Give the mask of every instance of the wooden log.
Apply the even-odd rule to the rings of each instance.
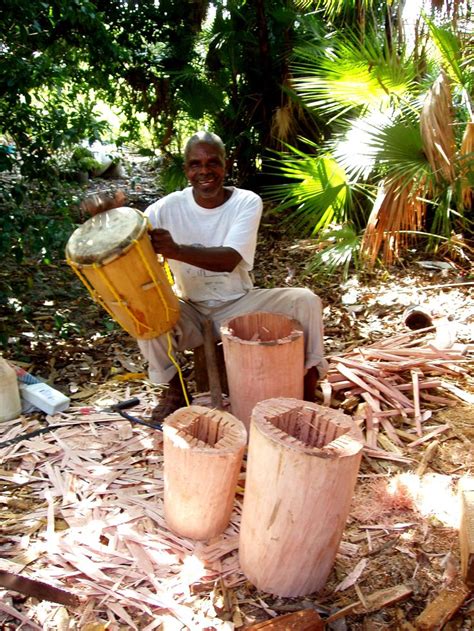
[[[223,532],[229,523],[243,455],[247,440],[247,433],[243,424],[229,413],[198,406],[190,406],[178,410],[165,419],[163,426],[164,470],[164,513],[167,524],[177,534],[197,540],[206,540]]]
[[[349,416],[339,411],[295,399],[279,398],[259,402],[253,410],[250,434],[245,493],[241,524],[239,552],[241,568],[246,576],[258,589],[285,597],[302,596],[321,589],[325,583],[334,561],[348,514],[362,453],[363,439],[361,432]]]
[[[459,537],[461,553],[461,574],[467,586],[474,589],[474,478],[467,478],[460,481],[459,492],[461,507],[461,519],[459,531]]]
[[[438,631],[447,623],[463,604],[470,592],[469,588],[466,586],[462,580],[458,580],[441,590],[432,602],[430,602],[420,615],[415,619],[415,628],[422,631]]]
[[[304,609],[296,612],[287,614],[262,622],[245,627],[246,631],[258,631],[262,630],[267,631],[323,631],[324,625],[318,613],[312,609]]]
[[[304,340],[302,328],[298,322],[283,315],[263,312],[257,312],[240,316],[227,321],[221,328],[221,336],[223,344],[232,412],[248,429],[252,410],[259,401],[275,397],[303,398],[304,384]]]

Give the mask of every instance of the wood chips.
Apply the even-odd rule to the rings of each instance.
[[[207,585],[210,593],[217,579],[231,586],[243,581],[237,562],[238,529],[241,501],[236,501],[232,522],[222,537],[204,544],[178,537],[169,531],[163,517],[163,462],[161,433],[118,420],[118,416],[105,413],[83,415],[80,408],[47,420],[52,423],[64,422],[64,427],[1,450],[0,481],[16,492],[11,501],[12,507],[31,508],[27,511],[4,513],[2,542],[5,555],[23,567],[35,562],[25,574],[59,587],[73,590],[82,600],[76,616],[77,629],[103,612],[110,622],[123,624],[132,629],[154,629],[161,613],[168,613],[191,628],[202,628],[210,624],[202,604],[196,608],[191,586],[196,583]],[[34,423],[17,424],[13,421],[4,425],[3,440],[31,430]],[[4,592],[0,598],[0,612],[8,602]]]
[[[80,598],[80,606],[70,609],[30,599],[18,602],[12,600],[12,592],[0,591],[0,611],[34,628],[60,629],[49,621],[60,609],[73,626],[63,628],[88,629],[93,622],[111,629],[127,628],[148,631],[157,628],[168,615],[189,629],[234,629],[231,606],[227,622],[217,617],[214,607],[215,591],[238,587],[244,583],[237,554],[243,488],[239,485],[230,524],[224,534],[203,544],[175,535],[168,529],[163,516],[163,460],[161,432],[132,424],[111,413],[76,407],[46,421],[61,428],[0,448],[1,507],[3,519],[0,543],[3,556],[20,566],[24,575],[71,592]],[[458,383],[468,378],[467,363],[472,359],[473,345],[460,345],[440,350],[432,345],[432,334],[425,331],[403,334],[330,358],[329,374],[321,386],[325,406],[340,407],[353,416],[366,437],[365,460],[412,466],[418,445],[425,446],[451,430],[447,424],[432,421],[432,412],[473,396],[450,381],[453,377]],[[32,416],[2,424],[2,442],[36,429],[41,425]],[[149,394],[138,393],[140,405],[136,414],[146,414]]]
[[[452,344],[450,348],[437,348],[434,344],[433,327],[416,332],[401,334],[378,342],[370,346],[359,347],[343,355],[330,357],[330,368],[325,382],[321,384],[324,397],[324,405],[334,407],[336,398],[346,412],[353,414],[355,420],[364,433],[366,445],[365,453],[370,456],[410,464],[413,449],[450,429],[447,424],[429,424],[434,411],[455,405],[461,400],[468,403],[474,403],[474,395],[453,384],[452,379],[469,382],[469,368],[472,364],[474,345]]]

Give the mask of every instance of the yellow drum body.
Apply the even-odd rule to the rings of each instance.
[[[112,318],[134,337],[142,339],[149,339],[167,332],[175,325],[179,317],[179,304],[163,266],[159,261],[152,247],[148,232],[148,222],[144,215],[136,209],[124,207],[106,211],[89,219],[72,234],[66,246],[66,259],[89,290],[93,298],[103,306]]]

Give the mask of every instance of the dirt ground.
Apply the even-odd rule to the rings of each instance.
[[[307,608],[314,609],[325,619],[353,603],[362,604],[361,613],[349,612],[326,626],[333,631],[367,631],[416,628],[416,619],[437,594],[457,583],[460,567],[458,532],[459,510],[457,491],[459,480],[474,475],[474,405],[453,396],[451,404],[434,406],[430,425],[448,424],[449,430],[436,436],[437,445],[421,477],[416,471],[434,438],[414,448],[404,447],[400,452],[409,462],[397,462],[364,456],[342,545],[324,590],[298,599],[276,597],[257,590],[245,579],[230,588],[216,580],[212,588],[215,624],[208,629],[242,629],[255,622]],[[369,274],[349,275],[348,280],[309,275],[305,269],[314,244],[308,240],[295,240],[268,211],[263,218],[255,270],[255,283],[261,287],[306,286],[318,293],[324,302],[325,344],[328,357],[333,360],[353,348],[369,345],[407,331],[403,314],[409,305],[421,305],[427,313],[446,320],[457,343],[466,346],[463,374],[452,381],[467,394],[474,393],[473,353],[474,349],[474,312],[472,296],[474,277],[465,262],[441,256],[434,258],[414,253],[398,267]],[[6,315],[11,333],[5,356],[29,372],[47,381],[71,397],[73,404],[89,405],[108,397],[120,399],[145,391],[151,404],[155,393],[146,378],[146,367],[133,339],[121,330],[90,297],[65,263],[43,267],[29,260],[18,268],[5,266],[0,272],[18,291],[17,306],[28,305],[28,313],[14,305]],[[129,204],[142,209],[154,198],[156,187],[152,174],[138,161],[130,167],[134,171],[133,189],[130,178],[112,182],[96,179],[80,193],[119,187],[128,190]],[[69,611],[62,626],[51,614],[41,628],[94,630],[133,628],[122,622],[115,625],[96,612],[94,626],[77,626],[79,618]],[[375,591],[402,585],[411,592],[401,600],[368,613],[363,608],[363,604]],[[466,631],[473,628],[474,602],[471,594],[445,625],[430,628]],[[2,482],[0,514],[11,521],[11,511],[21,513],[21,501],[14,509],[12,503],[21,491]],[[1,591],[0,601],[26,613],[32,600]],[[180,355],[185,377],[194,388],[192,353]],[[0,607],[0,628],[19,629],[19,622]],[[171,630],[189,628],[170,615],[159,628]],[[1,556],[12,557],[8,535],[0,533]],[[190,590],[196,595],[210,590],[198,581]],[[24,421],[44,422],[44,414],[32,413]],[[3,469],[11,472],[16,467],[14,458]],[[136,626],[144,629],[148,622]]]

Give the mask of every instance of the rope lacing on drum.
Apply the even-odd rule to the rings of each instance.
[[[93,300],[97,302],[104,308],[111,318],[116,320],[123,329],[127,330],[127,328],[116,314],[109,307],[85,276],[81,273],[76,263],[67,257],[67,262],[88,290]],[[118,303],[122,305],[126,312],[137,324],[150,330],[152,328],[139,321],[132,312],[128,308],[126,303],[122,300],[100,268],[101,266],[97,264],[93,264],[94,269],[98,271],[102,279]],[[189,407],[190,403],[181,369],[178,363],[172,353],[172,340],[169,330],[167,336],[168,345],[167,350],[167,355],[170,360],[177,370],[186,403]],[[166,314],[166,318],[169,319],[169,308],[157,281],[149,265],[145,258],[139,242],[133,241],[137,246],[138,251],[144,265],[153,281],[155,287],[165,308]],[[168,264],[165,262],[164,266],[167,279],[172,286],[173,281]]]

